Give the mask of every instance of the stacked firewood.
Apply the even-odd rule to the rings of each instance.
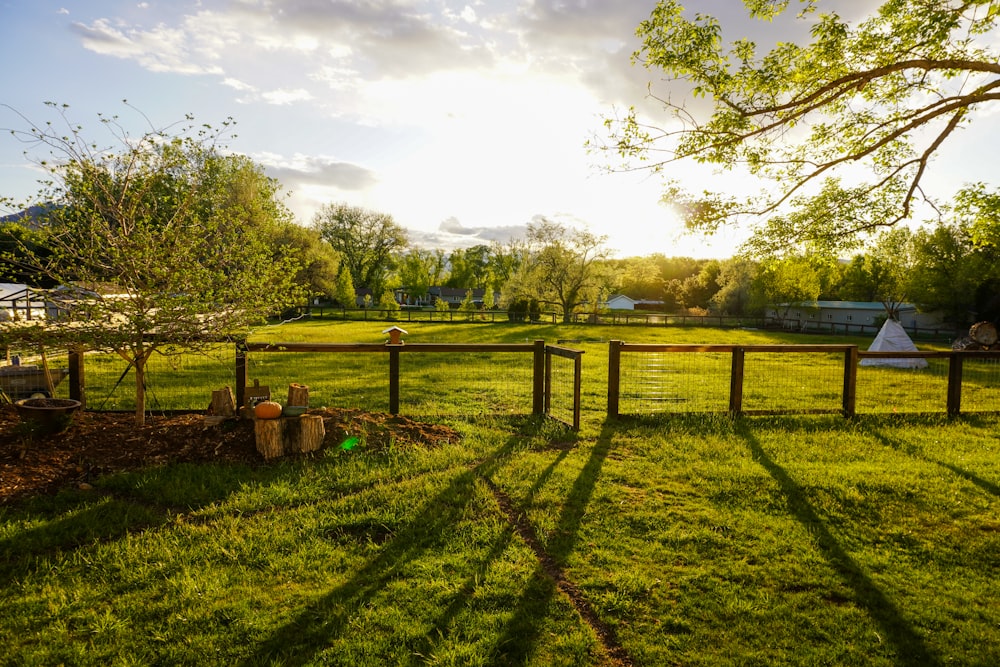
[[[969,331],[969,335],[958,339],[952,345],[952,350],[1000,350],[1000,342],[998,342],[998,335],[997,328],[993,323],[986,321],[982,321],[972,325]]]

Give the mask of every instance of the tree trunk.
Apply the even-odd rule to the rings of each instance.
[[[137,355],[134,361],[135,373],[136,393],[135,416],[135,424],[138,426],[144,426],[145,408],[145,373],[146,357],[143,355]]]

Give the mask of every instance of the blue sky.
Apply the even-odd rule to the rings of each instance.
[[[126,125],[142,130],[144,120],[123,99],[160,127],[179,121],[188,113],[209,124],[234,117],[238,136],[229,146],[254,158],[291,193],[288,203],[300,222],[307,225],[320,204],[343,201],[388,213],[409,230],[412,241],[425,247],[467,245],[517,235],[535,216],[545,216],[609,236],[608,245],[623,256],[662,252],[668,255],[728,256],[741,236],[730,232],[710,242],[685,236],[668,209],[659,203],[661,181],[644,173],[608,174],[599,169],[611,158],[586,153],[585,142],[614,108],[643,103],[650,72],[630,64],[635,28],[652,10],[652,0],[147,0],[0,0],[0,61],[4,62],[1,101],[36,123],[52,119],[43,102],[68,103],[71,118],[98,133],[97,113],[118,114]],[[21,199],[36,191],[39,174],[23,156],[24,146],[5,133],[0,138],[0,195]],[[738,0],[701,0],[699,11],[724,14],[740,7]],[[0,108],[0,128],[25,129],[24,121],[9,108]],[[844,0],[839,3],[856,12],[875,3],[864,0]],[[687,177],[708,180],[709,174],[687,167]],[[945,181],[961,179],[961,170],[945,170]]]

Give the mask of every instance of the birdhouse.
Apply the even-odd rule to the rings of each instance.
[[[403,344],[401,336],[408,333],[407,331],[398,326],[393,326],[382,331],[383,334],[389,334],[389,339],[388,344],[393,345],[399,345]]]

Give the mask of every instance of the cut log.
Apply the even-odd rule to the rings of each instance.
[[[209,408],[209,414],[214,416],[229,417],[234,416],[236,411],[235,398],[231,388],[227,386],[222,389],[213,391]]]
[[[286,405],[293,406],[302,406],[307,407],[309,404],[309,387],[298,383],[294,383],[289,386],[288,393],[288,399]]]
[[[257,449],[266,460],[292,453],[302,453],[320,450],[325,436],[325,429],[321,415],[302,415],[294,417],[283,417],[276,419],[255,419],[255,436]]]
[[[969,337],[987,349],[998,341],[998,335],[996,327],[993,323],[986,321],[975,323],[970,329]]]
[[[284,453],[284,445],[282,435],[282,419],[270,419],[268,420],[255,420],[255,431],[256,447],[265,459],[270,459],[282,456]]]
[[[322,446],[325,435],[325,430],[322,417],[318,415],[303,415],[297,417],[283,418],[279,421],[284,422],[284,445],[286,453],[304,453],[319,450]]]

